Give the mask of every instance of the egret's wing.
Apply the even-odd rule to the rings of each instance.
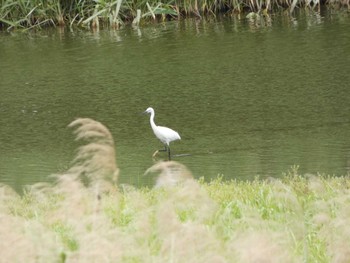
[[[179,134],[175,131],[169,128],[161,126],[157,126],[157,131],[155,132],[157,137],[163,142],[169,143],[170,142],[176,140],[180,140],[181,138]]]

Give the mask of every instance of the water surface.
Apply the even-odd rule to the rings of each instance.
[[[71,131],[66,126],[77,117],[90,117],[103,123],[111,130],[116,142],[117,162],[121,170],[121,182],[136,185],[151,184],[152,178],[142,176],[144,171],[153,164],[152,153],[161,146],[151,131],[148,117],[139,114],[151,105],[156,111],[156,123],[173,128],[180,133],[182,141],[172,143],[173,154],[190,154],[190,156],[173,158],[188,166],[195,176],[209,179],[223,174],[224,178],[251,179],[258,175],[279,177],[293,165],[299,165],[302,173],[321,173],[343,175],[349,173],[350,145],[350,90],[349,86],[350,46],[349,16],[344,12],[325,12],[320,13],[298,14],[294,17],[274,15],[271,22],[257,24],[236,17],[217,19],[174,21],[135,28],[127,27],[117,31],[103,30],[96,32],[56,29],[39,32],[23,33],[0,33],[0,123],[0,181],[16,187],[50,179],[48,175],[66,170],[70,165],[77,146]]]

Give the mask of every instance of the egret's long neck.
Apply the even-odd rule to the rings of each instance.
[[[155,130],[157,126],[156,125],[154,121],[154,118],[155,114],[153,110],[151,113],[150,119],[150,123],[153,130]]]

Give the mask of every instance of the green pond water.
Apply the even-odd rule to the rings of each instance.
[[[262,178],[270,176],[279,177],[293,165],[299,165],[301,173],[322,173],[340,175],[348,174],[350,163],[350,15],[340,11],[322,11],[321,13],[303,12],[292,17],[285,15],[275,15],[259,24],[238,17],[196,20],[192,19],[147,25],[137,28],[127,26],[119,30],[101,30],[96,32],[55,28],[38,32],[0,32],[0,182],[16,187],[51,180],[49,175],[62,172],[69,168],[79,143],[74,141],[74,135],[67,125],[77,117],[88,117],[100,121],[109,128],[116,142],[117,162],[121,170],[120,182],[135,185],[151,185],[154,178],[143,176],[145,170],[153,164],[152,153],[163,146],[152,133],[148,116],[139,114],[151,105],[157,113],[155,119],[157,124],[170,127],[178,131],[183,140],[171,143],[173,155],[190,154],[173,159],[186,165],[197,178],[203,176],[208,179],[222,175],[227,179],[251,179],[258,175]],[[159,159],[167,156],[160,154]]]

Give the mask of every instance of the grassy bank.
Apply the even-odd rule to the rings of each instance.
[[[73,26],[92,27],[97,28],[103,25],[114,27],[119,27],[126,23],[138,24],[147,21],[169,19],[177,19],[190,16],[201,17],[205,15],[227,14],[231,15],[235,13],[248,12],[262,13],[266,15],[276,9],[288,9],[292,12],[296,7],[315,8],[319,8],[320,4],[324,4],[338,7],[347,5],[349,3],[339,0],[315,0],[311,1],[305,0],[224,0],[220,1],[206,0],[166,0],[161,2],[155,1],[103,0],[74,0],[70,1],[64,0],[0,0],[0,27],[5,28],[9,30],[15,28],[36,28],[49,25],[53,26],[66,25]]]
[[[347,262],[350,257],[350,177],[335,177],[315,175],[300,175],[295,166],[280,179],[245,181],[224,181],[222,177],[207,183],[203,179],[196,180],[185,166],[176,162],[157,162],[146,171],[147,176],[154,174],[157,179],[154,188],[136,188],[126,185],[117,185],[119,171],[115,158],[114,141],[108,129],[100,123],[90,119],[78,119],[68,126],[75,129],[76,138],[85,142],[79,149],[72,166],[65,174],[56,175],[56,184],[37,184],[29,187],[24,194],[20,195],[4,184],[0,188],[0,247],[1,253],[0,262],[192,262]]]
[[[350,257],[350,177],[302,176],[292,171],[280,180],[242,182],[234,181],[225,182],[220,178],[208,183],[202,181],[188,180],[175,187],[147,188],[137,189],[130,186],[120,186],[119,191],[112,191],[102,194],[97,200],[95,189],[86,187],[77,180],[62,176],[56,186],[37,185],[28,190],[25,195],[20,196],[4,185],[0,189],[0,234],[2,238],[0,262],[347,262]]]

